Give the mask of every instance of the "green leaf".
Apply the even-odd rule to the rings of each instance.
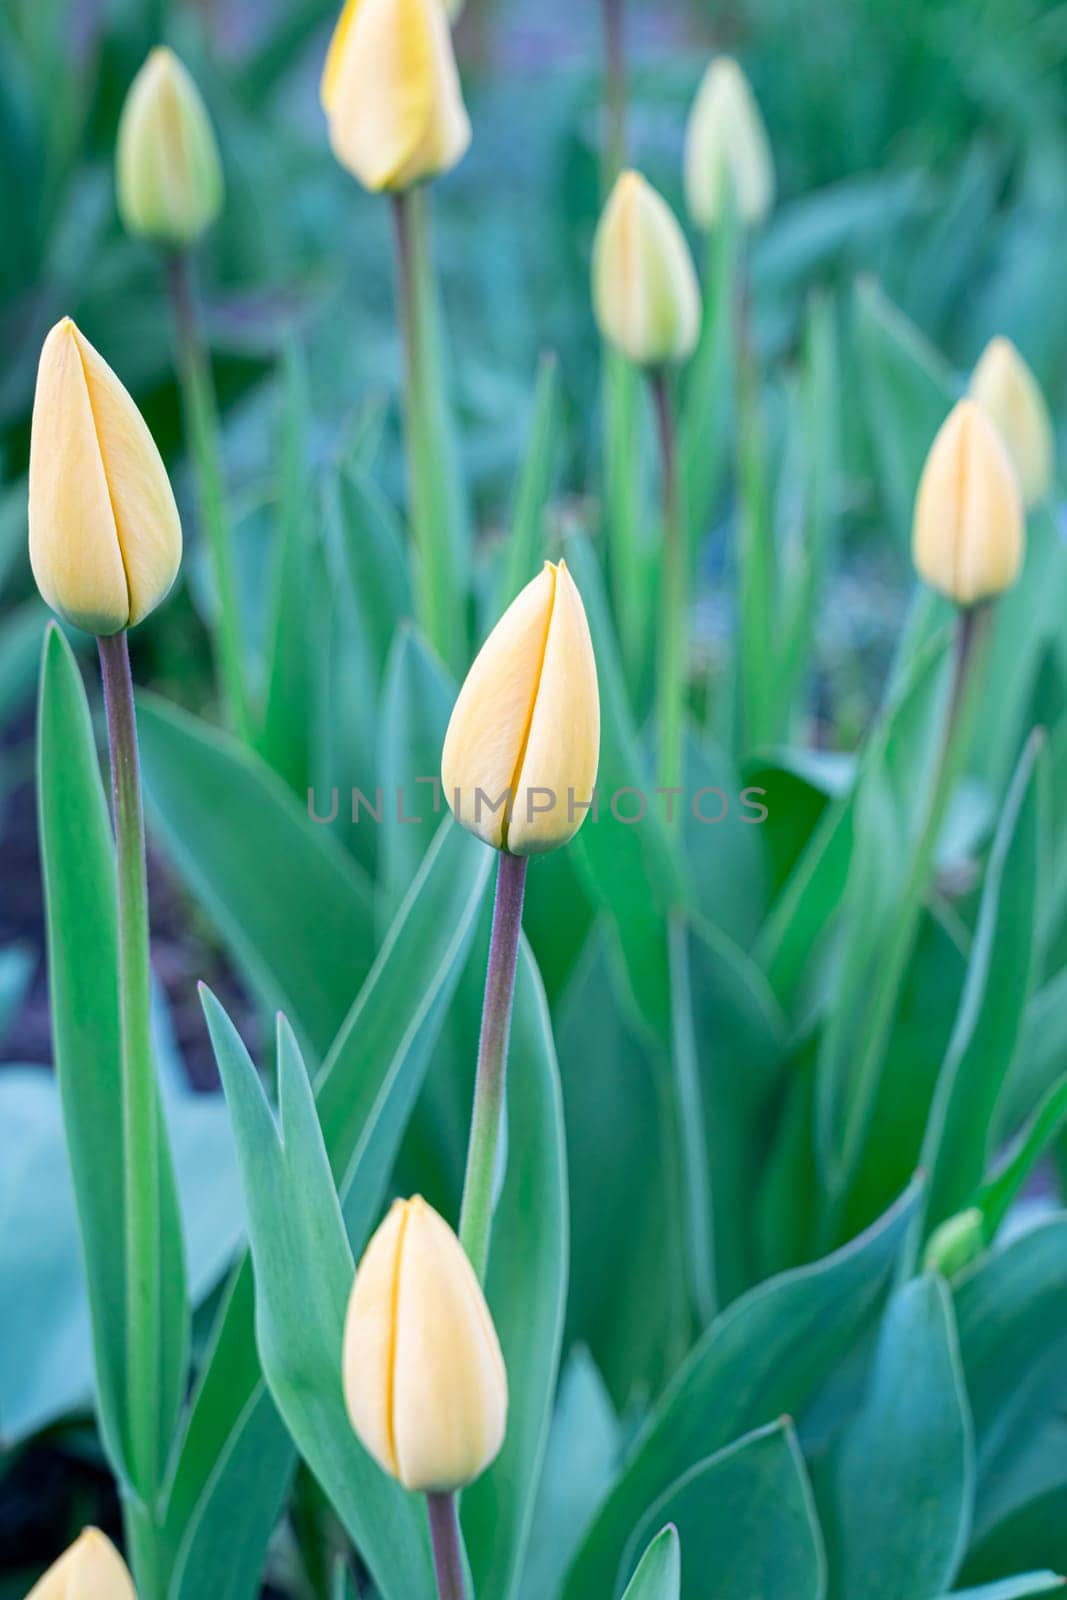
[[[557,1594],[568,1564],[588,1520],[610,1483],[619,1447],[619,1425],[601,1377],[586,1348],[574,1347],[563,1370],[534,1509],[528,1548],[519,1590],[520,1600],[539,1600]]]
[[[633,1393],[657,1393],[687,1349],[691,1337],[681,1232],[673,1218],[668,1145],[662,1097],[635,1023],[617,1000],[609,932],[602,924],[589,939],[557,1010],[557,1039],[562,1067],[571,1209],[571,1280],[568,1301],[567,1343],[587,1343],[619,1410],[626,1406]]]
[[[285,1010],[318,1056],[326,1052],[372,962],[374,933],[372,891],[362,872],[265,764],[236,741],[148,695],[140,703],[139,721],[149,814],[172,862],[210,917],[265,1005]]]
[[[254,742],[257,752],[302,800],[307,791],[311,770],[311,741],[315,667],[317,656],[317,607],[314,594],[306,436],[310,419],[305,364],[293,347],[288,348],[284,363],[284,405],[279,453],[281,465],[276,513],[277,539],[267,640],[264,711]]]
[[[936,640],[921,656],[910,679],[901,687],[862,761],[856,789],[853,852],[837,925],[840,956],[834,980],[834,997],[820,1051],[817,1076],[817,1147],[824,1179],[840,1210],[871,1134],[871,1115],[885,1066],[886,1050],[920,920],[934,842],[934,786],[950,678],[943,640]]]
[[[699,1340],[642,1428],[613,1489],[598,1514],[567,1576],[566,1600],[610,1591],[627,1537],[650,1504],[690,1467],[738,1435],[787,1414],[798,1415],[863,1330],[890,1275],[918,1198],[915,1187],[873,1229],[828,1258],[761,1284],[722,1313]]]
[[[249,1233],[256,1280],[256,1340],[270,1392],[299,1451],[331,1500],[369,1568],[384,1600],[432,1596],[433,1579],[424,1514],[417,1501],[386,1475],[358,1443],[345,1411],[339,1380],[344,1318],[354,1273],[354,1265],[307,1074],[294,1037],[282,1017],[278,1026],[279,1125],[274,1120],[254,1067],[228,1017],[209,991],[203,990],[205,1013],[233,1122],[249,1217]]]
[[[1006,1219],[1013,1204],[1021,1196],[1032,1173],[1067,1122],[1067,1073],[1063,1073],[1047,1092],[993,1173],[979,1189],[974,1202],[984,1216],[986,1237],[992,1238]]]
[[[1050,1572],[1034,1572],[963,1590],[953,1591],[952,1595],[942,1597],[942,1600],[1038,1600],[1043,1597],[1061,1593],[1067,1583],[1067,1579]]]
[[[552,351],[542,355],[538,371],[528,437],[511,517],[506,559],[496,593],[493,620],[499,616],[524,585],[537,575],[544,552],[545,521],[559,454],[560,438],[559,360]]]
[[[318,1082],[319,1110],[354,1244],[360,1249],[378,1215],[399,1141],[428,1066],[449,1003],[461,973],[485,891],[492,853],[461,829],[445,823],[402,907],[372,971],[331,1051]],[[267,1541],[284,1499],[293,1451],[262,1380],[254,1339],[252,1275],[247,1257],[234,1279],[196,1395],[168,1509],[174,1539],[184,1541],[182,1600],[197,1600],[213,1570],[216,1600],[247,1600],[256,1590]],[[247,1553],[241,1565],[222,1563],[229,1589],[219,1590],[218,1562],[237,1537]]]
[[[1034,1496],[1034,1471],[1047,1482],[1047,1466],[1040,1462],[1042,1454],[1063,1477],[1063,1331],[1067,1324],[1067,1217],[1059,1213],[981,1259],[953,1285],[961,1355],[975,1429],[977,1488],[972,1542],[976,1546],[999,1524]]]
[[[462,1520],[476,1593],[509,1598],[518,1590],[530,1530],[555,1393],[566,1296],[568,1232],[562,1101],[550,1020],[536,967],[524,943],[518,965],[508,1064],[506,1174],[495,1218],[486,1292],[507,1366],[510,1396],[507,1434],[501,1454],[486,1473],[463,1495]]]
[[[735,365],[735,328],[740,231],[733,207],[729,205],[709,238],[704,269],[704,313],[699,345],[684,376],[683,400],[679,422],[679,454],[689,529],[689,548],[694,560],[711,518],[728,471],[733,424]]]
[[[861,1595],[870,1600],[915,1600],[916,1595],[936,1595],[951,1583],[967,1543],[974,1484],[970,1419],[960,1363],[951,1299],[942,1279],[928,1275],[902,1286],[891,1300],[882,1323],[861,1408],[833,1450],[830,1463],[815,1479],[830,1565],[829,1600],[845,1600]]]
[[[681,1600],[681,1565],[679,1536],[675,1528],[667,1525],[648,1544],[622,1600]]]
[[[385,675],[378,740],[378,766],[385,807],[381,829],[379,854],[382,913],[391,913],[401,901],[439,825],[444,802],[439,783],[441,749],[455,695],[455,685],[419,633],[409,626],[400,626],[394,641]]]
[[[784,1419],[745,1436],[691,1468],[655,1502],[634,1534],[621,1573],[628,1571],[634,1549],[640,1549],[650,1530],[667,1520],[677,1528],[683,1554],[680,1600],[732,1600],[741,1595],[777,1595],[793,1600],[824,1600],[826,1579],[823,1545],[804,1461],[792,1425]]]
[[[931,1179],[924,1222],[926,1233],[964,1205],[981,1182],[990,1154],[990,1131],[996,1106],[1013,1060],[1033,980],[1035,908],[1039,880],[1042,818],[1040,753],[1043,741],[1035,734],[1023,756],[1003,810],[988,865],[978,919],[957,1020],[930,1113],[922,1159]]]
[[[609,805],[616,792],[628,788],[630,807],[634,807],[633,789],[642,787],[646,795],[651,787],[631,716],[610,617],[595,561],[585,540],[568,540],[567,556],[588,615],[597,662],[601,701],[600,808],[597,817],[589,816],[571,847],[591,898],[611,912],[638,1015],[659,1041],[668,1039],[670,1006],[665,912],[684,897],[662,817],[650,802],[646,819],[631,825],[620,821]],[[634,815],[624,797],[617,807],[621,815]]]
[[[125,1392],[126,1316],[125,1215],[120,1023],[118,1002],[116,881],[112,835],[85,693],[73,653],[57,626],[51,625],[44,640],[38,719],[38,806],[45,897],[53,1042],[89,1293],[99,1421],[106,1451],[117,1476],[125,1476],[128,1423]],[[160,1247],[161,1343],[158,1374],[160,1447],[165,1460],[184,1391],[189,1334],[182,1240],[169,1143],[160,1111]]]
[[[982,737],[975,742],[969,765],[999,794],[1007,784],[1030,728],[1029,707],[1036,688],[1043,654],[1060,631],[1067,604],[1067,544],[1051,511],[1040,507],[1028,519],[1024,566],[1016,584],[997,600],[983,689]]]

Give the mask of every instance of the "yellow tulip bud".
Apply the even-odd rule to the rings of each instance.
[[[141,414],[116,375],[68,317],[51,329],[42,348],[33,409],[29,473],[29,553],[36,584],[50,607],[73,625],[99,635],[112,634],[142,621],[168,594],[180,565],[182,539],[178,512],[165,467]]]
[[[78,1538],[33,1587],[25,1600],[137,1600],[133,1583],[125,1563],[109,1539],[95,1527],[87,1527]]]
[[[329,48],[319,92],[328,123],[331,144],[337,159],[371,191],[400,191],[457,165],[470,143],[471,130],[461,91],[446,10],[441,0],[347,0]]]
[[[1004,337],[996,337],[988,344],[975,368],[970,385],[970,394],[992,418],[1000,431],[1016,466],[1026,506],[1031,508],[1045,498],[1052,484],[1054,465],[1054,436],[1048,408],[1033,373],[1012,342]]]
[[[474,1481],[496,1457],[504,1439],[508,1404],[507,1377],[497,1335],[478,1280],[458,1238],[442,1217],[419,1196],[396,1201],[369,1243],[356,1274],[346,1316],[343,1351],[343,1387],[348,1414],[358,1438],[383,1469],[411,1491],[444,1493]]]
[[[121,218],[128,232],[171,246],[186,246],[195,242],[218,216],[223,200],[223,176],[215,135],[201,95],[189,73],[171,50],[161,47],[152,50],[130,87],[121,115],[117,147],[117,197]]]
[[[696,347],[701,321],[700,294],[691,253],[675,216],[663,199],[640,174],[629,169],[619,176],[598,225],[593,252],[593,304],[601,334],[638,365],[653,366],[686,359]]]
[[[773,160],[765,125],[747,79],[737,62],[724,55],[713,60],[706,71],[690,113],[685,142],[685,184],[688,209],[696,227],[709,232],[722,215],[727,180],[732,185],[733,203],[742,221],[751,226],[763,222],[773,205],[775,185]]]
[[[955,406],[936,436],[923,469],[916,500],[913,530],[913,559],[921,578],[965,608],[1009,588],[1018,577],[1024,550],[1024,517],[1018,477],[1000,433],[976,402],[964,399]]]
[[[471,667],[452,712],[442,754],[442,780],[447,799],[458,821],[488,844],[520,856],[546,852],[568,841],[583,823],[593,794],[599,758],[599,693],[591,639],[581,598],[564,560],[556,566],[546,562],[543,571],[520,592],[490,634]]]

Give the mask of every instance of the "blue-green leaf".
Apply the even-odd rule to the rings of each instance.
[[[914,1186],[873,1229],[826,1259],[768,1281],[738,1300],[715,1320],[691,1352],[639,1434],[614,1487],[593,1524],[569,1572],[565,1593],[567,1600],[610,1591],[624,1546],[637,1520],[671,1483],[713,1450],[740,1434],[787,1414],[798,1415],[866,1325],[891,1272],[919,1195]]]
[[[371,886],[362,872],[265,764],[231,738],[148,695],[138,706],[149,817],[182,877],[204,907],[266,1006],[285,1010],[317,1056],[325,1054],[372,963],[374,927]]]
[[[279,1018],[278,1041],[279,1124],[275,1122],[255,1069],[228,1017],[209,991],[204,991],[205,1012],[232,1117],[249,1216],[249,1232],[256,1279],[256,1336],[265,1377],[291,1436],[337,1510],[386,1600],[428,1600],[434,1589],[424,1514],[416,1501],[385,1475],[357,1441],[345,1413],[340,1380],[344,1316],[354,1274],[353,1261],[307,1074],[291,1029]]]
[[[861,1409],[836,1445],[829,1466],[815,1478],[830,1561],[830,1600],[915,1600],[916,1595],[937,1595],[952,1582],[965,1548],[970,1524],[974,1480],[970,1418],[958,1351],[951,1300],[943,1280],[929,1275],[906,1284],[894,1296],[884,1317]]]
[[[654,1537],[645,1551],[631,1581],[627,1586],[623,1600],[680,1600],[682,1576],[680,1543],[677,1531],[673,1526],[666,1526]]]
[[[747,1435],[691,1468],[653,1504],[634,1533],[620,1573],[624,1576],[651,1529],[668,1521],[676,1527],[683,1552],[680,1600],[733,1600],[740,1595],[780,1596],[785,1600],[824,1600],[826,1572],[822,1540],[805,1465],[792,1425],[784,1419]]]

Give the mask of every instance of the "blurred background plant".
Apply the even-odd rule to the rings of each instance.
[[[939,630],[948,608],[917,592],[908,552],[911,510],[923,457],[989,337],[1007,335],[1037,373],[1061,438],[1067,404],[1061,241],[1067,235],[1066,11],[1034,1],[746,0],[714,9],[684,1],[627,8],[628,154],[683,218],[684,120],[710,53],[728,49],[744,62],[776,161],[777,203],[746,247],[754,386],[736,400],[723,345],[702,366],[682,443],[701,460],[704,514],[696,543],[688,779],[765,788],[770,817],[763,827],[690,828],[684,845],[694,901],[686,961],[663,944],[661,906],[674,903],[678,867],[658,830],[587,829],[572,849],[531,871],[526,926],[541,971],[561,1062],[572,1219],[561,1398],[519,1594],[556,1593],[619,1457],[712,1309],[871,1225],[902,1190],[926,1147],[957,1167],[904,1258],[915,1264],[924,1232],[966,1206],[960,1227],[929,1247],[937,1267],[969,1268],[952,1312],[940,1287],[912,1286],[895,1299],[876,1348],[869,1303],[902,1243],[899,1212],[849,1264],[822,1269],[859,1328],[815,1373],[801,1348],[828,1315],[820,1277],[779,1290],[747,1338],[796,1325],[777,1383],[694,1440],[679,1414],[712,1407],[741,1381],[720,1337],[648,1424],[673,1476],[781,1412],[797,1410],[835,1573],[831,1593],[868,1596],[872,1576],[851,1562],[874,1514],[840,1487],[867,1428],[910,1462],[882,1406],[909,1337],[933,1352],[946,1510],[928,1589],[1067,1564],[1061,1448],[1066,1311],[1061,1215],[973,1268],[1023,1191],[1029,1207],[1055,1208],[1049,1163],[1033,1176],[1061,1122],[1067,1061],[1063,543],[1056,495],[1030,519],[1033,562],[1001,609],[985,716],[941,841],[914,955],[878,1053],[866,1140],[846,1192],[826,1207],[816,1124],[848,1105],[849,1013],[833,1016],[844,969],[861,1006],[877,976],[944,688]],[[189,538],[184,583],[133,641],[154,847],[154,961],[159,1035],[201,1355],[245,1220],[228,1123],[193,985],[202,976],[218,987],[258,1054],[271,1060],[270,1008],[283,1005],[311,1062],[345,1060],[335,1040],[435,828],[350,826],[350,785],[390,794],[437,769],[454,684],[409,622],[399,336],[388,212],[329,158],[317,84],[334,5],[288,1],[9,0],[0,18],[0,1595],[13,1597],[88,1517],[117,1526],[98,1446],[86,1419],[92,1376],[66,1153],[51,1081],[43,916],[33,819],[32,702],[45,618],[26,561],[25,475],[36,359],[48,328],[72,314],[138,400],[171,466]],[[614,597],[610,379],[604,376],[589,296],[589,253],[604,193],[601,16],[558,0],[471,0],[456,31],[475,140],[433,198],[436,246],[461,454],[478,532],[470,640],[476,643],[537,558],[565,549],[590,611],[605,695],[604,782],[637,783],[652,703],[651,603],[620,658],[601,584]],[[123,99],[149,48],[166,38],[199,84],[225,166],[227,201],[198,257],[254,710],[251,755],[221,739],[208,635],[214,606],[196,491],[184,444],[163,262],[119,226],[113,152]],[[450,910],[479,923],[470,950],[450,951],[430,1072],[399,1171],[455,1215],[486,909],[448,880]],[[326,1594],[339,1525],[303,1468],[273,1534],[267,1570],[280,1594]],[[566,1592],[607,1594],[666,1482],[637,1459],[617,1502],[606,1501]],[[746,1434],[766,1500],[798,1488],[789,1430]],[[656,524],[651,430],[639,426],[630,507],[648,574]],[[783,605],[735,598],[737,551],[747,538],[774,550]],[[520,981],[517,1055],[550,1058],[531,970]],[[732,281],[737,240],[691,240],[711,291]],[[677,1207],[712,1236],[714,1282],[701,1282]],[[810,1549],[782,1557],[790,1600],[817,1586]],[[494,1574],[492,1522],[471,1494],[475,1562]],[[324,815],[331,787],[342,803],[330,831],[301,818],[309,783]],[[680,1083],[699,1147],[682,1150],[669,1101]],[[960,1348],[977,1432],[977,1481],[959,1399]],[[735,713],[743,683],[769,686],[755,723]],[[885,1599],[915,1600],[915,1573],[903,1555]],[[730,1533],[730,1462],[712,1484]],[[209,1540],[179,1578],[195,1595]],[[975,1081],[973,1113],[960,1113],[953,1084]],[[1050,734],[1044,754],[1027,737],[1039,722]]]

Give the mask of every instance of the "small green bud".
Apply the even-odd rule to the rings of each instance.
[[[936,1229],[927,1243],[924,1259],[924,1270],[938,1273],[948,1279],[954,1277],[981,1254],[986,1247],[984,1215],[978,1207],[970,1207],[949,1218]]]
[[[128,233],[180,248],[195,243],[218,215],[223,201],[223,176],[216,139],[204,102],[190,75],[172,51],[163,47],[152,50],[129,90],[120,119],[117,148],[117,196],[120,215]]]

